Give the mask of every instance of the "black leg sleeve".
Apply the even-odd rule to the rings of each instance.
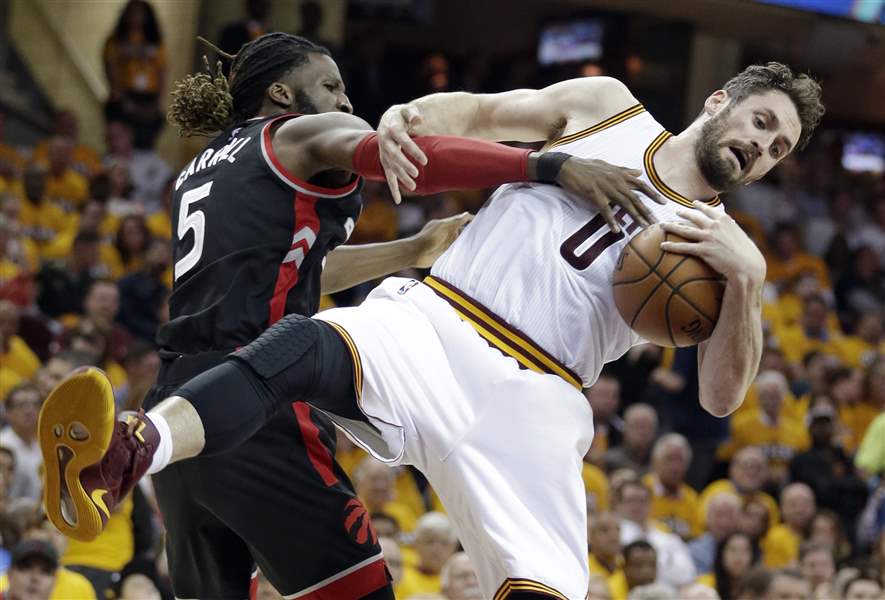
[[[336,331],[327,323],[296,315],[289,315],[271,327],[252,343],[231,355],[221,364],[197,376],[181,387],[175,394],[186,398],[196,409],[204,426],[206,442],[202,455],[209,455],[231,450],[249,438],[269,420],[280,407],[298,400],[309,402],[317,407],[348,418],[364,419],[357,405],[353,382],[353,360],[347,346]]]

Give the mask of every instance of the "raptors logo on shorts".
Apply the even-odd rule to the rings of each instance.
[[[364,545],[368,543],[377,544],[377,536],[371,524],[368,513],[364,505],[357,499],[351,499],[346,504],[344,510],[345,519],[344,524],[345,529],[350,537],[360,545]]]

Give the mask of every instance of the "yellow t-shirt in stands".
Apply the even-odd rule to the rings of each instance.
[[[740,497],[745,505],[751,502],[755,501],[765,505],[769,513],[769,526],[771,527],[780,522],[780,515],[777,502],[768,494],[761,491],[745,494],[741,494],[730,480],[726,479],[720,479],[708,485],[702,492],[699,498],[699,518],[706,523],[706,508],[712,497],[721,492],[731,493]]]
[[[838,358],[844,362],[843,349],[840,343],[840,334],[831,329],[826,339],[809,338],[800,325],[789,326],[773,331],[778,346],[789,363],[800,364],[804,356],[810,352],[815,351]]]
[[[747,446],[759,446],[768,460],[769,468],[777,472],[786,471],[792,458],[809,447],[810,439],[804,422],[787,418],[783,414],[777,423],[773,422],[759,408],[753,413],[745,413],[735,416],[731,422],[731,439],[721,447],[720,457],[729,460],[734,453]]]
[[[158,211],[147,217],[146,224],[151,235],[159,239],[170,239],[172,230],[171,221],[168,215],[165,211]]]
[[[19,375],[24,379],[31,379],[39,369],[41,364],[39,359],[22,338],[14,334],[9,341],[9,350],[4,353],[0,353],[0,363],[7,367]]]
[[[96,152],[89,146],[85,144],[79,143],[73,147],[71,164],[72,168],[86,177],[90,177],[102,169],[102,165],[101,160]],[[32,159],[43,164],[48,164],[48,152],[50,140],[42,140],[33,151]]]
[[[383,507],[381,511],[394,518],[397,522],[402,532],[410,532],[415,528],[418,517],[408,505],[395,501],[386,503]]]
[[[612,600],[626,600],[628,595],[629,589],[625,574],[622,568],[620,569],[607,579]]]
[[[4,399],[8,393],[10,391],[19,384],[25,381],[19,374],[0,362],[0,399]]]
[[[783,401],[782,414],[784,418],[804,423],[806,418],[810,398],[806,395],[798,398],[788,390]],[[758,390],[753,383],[748,390],[745,400],[732,416],[732,420],[739,415],[754,413],[758,412],[759,408]]]
[[[46,198],[55,203],[67,213],[72,214],[76,212],[84,202],[88,201],[89,189],[87,178],[72,169],[68,169],[56,177],[50,173],[47,179],[46,190]]]
[[[587,494],[593,497],[597,511],[606,511],[609,507],[609,486],[606,474],[598,467],[585,461],[582,468],[582,476]]]
[[[132,518],[133,502],[130,494],[111,515],[104,530],[97,538],[90,542],[83,542],[70,538],[66,549],[61,559],[62,565],[75,565],[110,571],[118,571],[131,561],[134,553],[134,540]]]
[[[24,234],[39,244],[44,245],[51,243],[55,238],[66,231],[76,229],[77,220],[76,216],[67,214],[58,206],[47,199],[37,205],[25,199],[21,203],[21,209],[18,220],[24,230]]]
[[[426,574],[414,567],[406,566],[402,580],[395,590],[397,599],[408,600],[409,596],[420,594],[439,594],[441,591],[441,580],[439,574]]]
[[[682,484],[677,494],[672,496],[666,494],[662,485],[658,482],[653,474],[650,473],[643,477],[643,482],[652,494],[650,517],[666,524],[671,531],[684,539],[690,539],[699,535],[704,531],[703,522],[698,518],[699,508],[698,494],[686,484]]]
[[[775,283],[791,283],[801,276],[807,274],[814,275],[822,288],[828,289],[832,287],[830,282],[829,275],[826,265],[820,258],[804,252],[798,252],[789,260],[783,261],[773,255],[766,256],[767,269],[766,280]]]
[[[773,569],[788,567],[798,560],[801,539],[787,524],[778,524],[771,528],[760,544],[763,556],[763,563],[766,568]]]
[[[588,553],[588,561],[590,573],[600,575],[606,578],[608,578],[618,573],[622,568],[623,559],[619,556],[617,561],[617,565],[614,571],[611,571],[591,553]]]
[[[88,181],[83,176],[72,169],[68,169],[56,177],[50,173],[47,179],[45,196],[51,201],[57,204],[68,213],[74,213],[89,197]]]
[[[96,594],[92,585],[86,577],[81,574],[60,566],[56,573],[56,580],[53,588],[48,600],[97,600]],[[4,573],[0,578],[0,592],[4,593],[8,591],[9,583],[8,578],[8,574]]]
[[[870,425],[878,416],[881,412],[878,408],[866,402],[859,402],[854,404],[841,406],[838,411],[839,418],[839,422],[845,433],[842,439],[843,446],[846,452],[851,453],[856,451],[864,437]]]

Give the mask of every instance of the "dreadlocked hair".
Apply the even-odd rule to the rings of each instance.
[[[229,78],[222,75],[220,62],[214,74],[204,56],[206,72],[188,75],[176,84],[168,114],[169,121],[178,127],[182,136],[207,135],[220,131],[236,123],[254,117],[260,110],[269,86],[292,70],[308,62],[310,54],[317,53],[331,56],[327,49],[304,38],[286,33],[274,32],[262,36],[242,46],[237,55],[228,55],[216,49],[219,54],[233,60]]]

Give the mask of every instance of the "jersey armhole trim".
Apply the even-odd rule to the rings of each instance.
[[[641,104],[637,104],[612,116],[592,126],[580,131],[562,137],[551,143],[548,149],[549,150],[559,146],[573,142],[604,130],[627,120],[644,112],[646,108]]]
[[[279,160],[272,147],[271,129],[275,123],[300,116],[293,114],[287,114],[268,121],[263,127],[261,133],[261,152],[267,167],[286,185],[298,191],[311,196],[322,198],[342,198],[351,194],[358,189],[361,177],[355,176],[353,180],[345,186],[337,188],[330,188],[314,185],[296,177],[287,170]]]

